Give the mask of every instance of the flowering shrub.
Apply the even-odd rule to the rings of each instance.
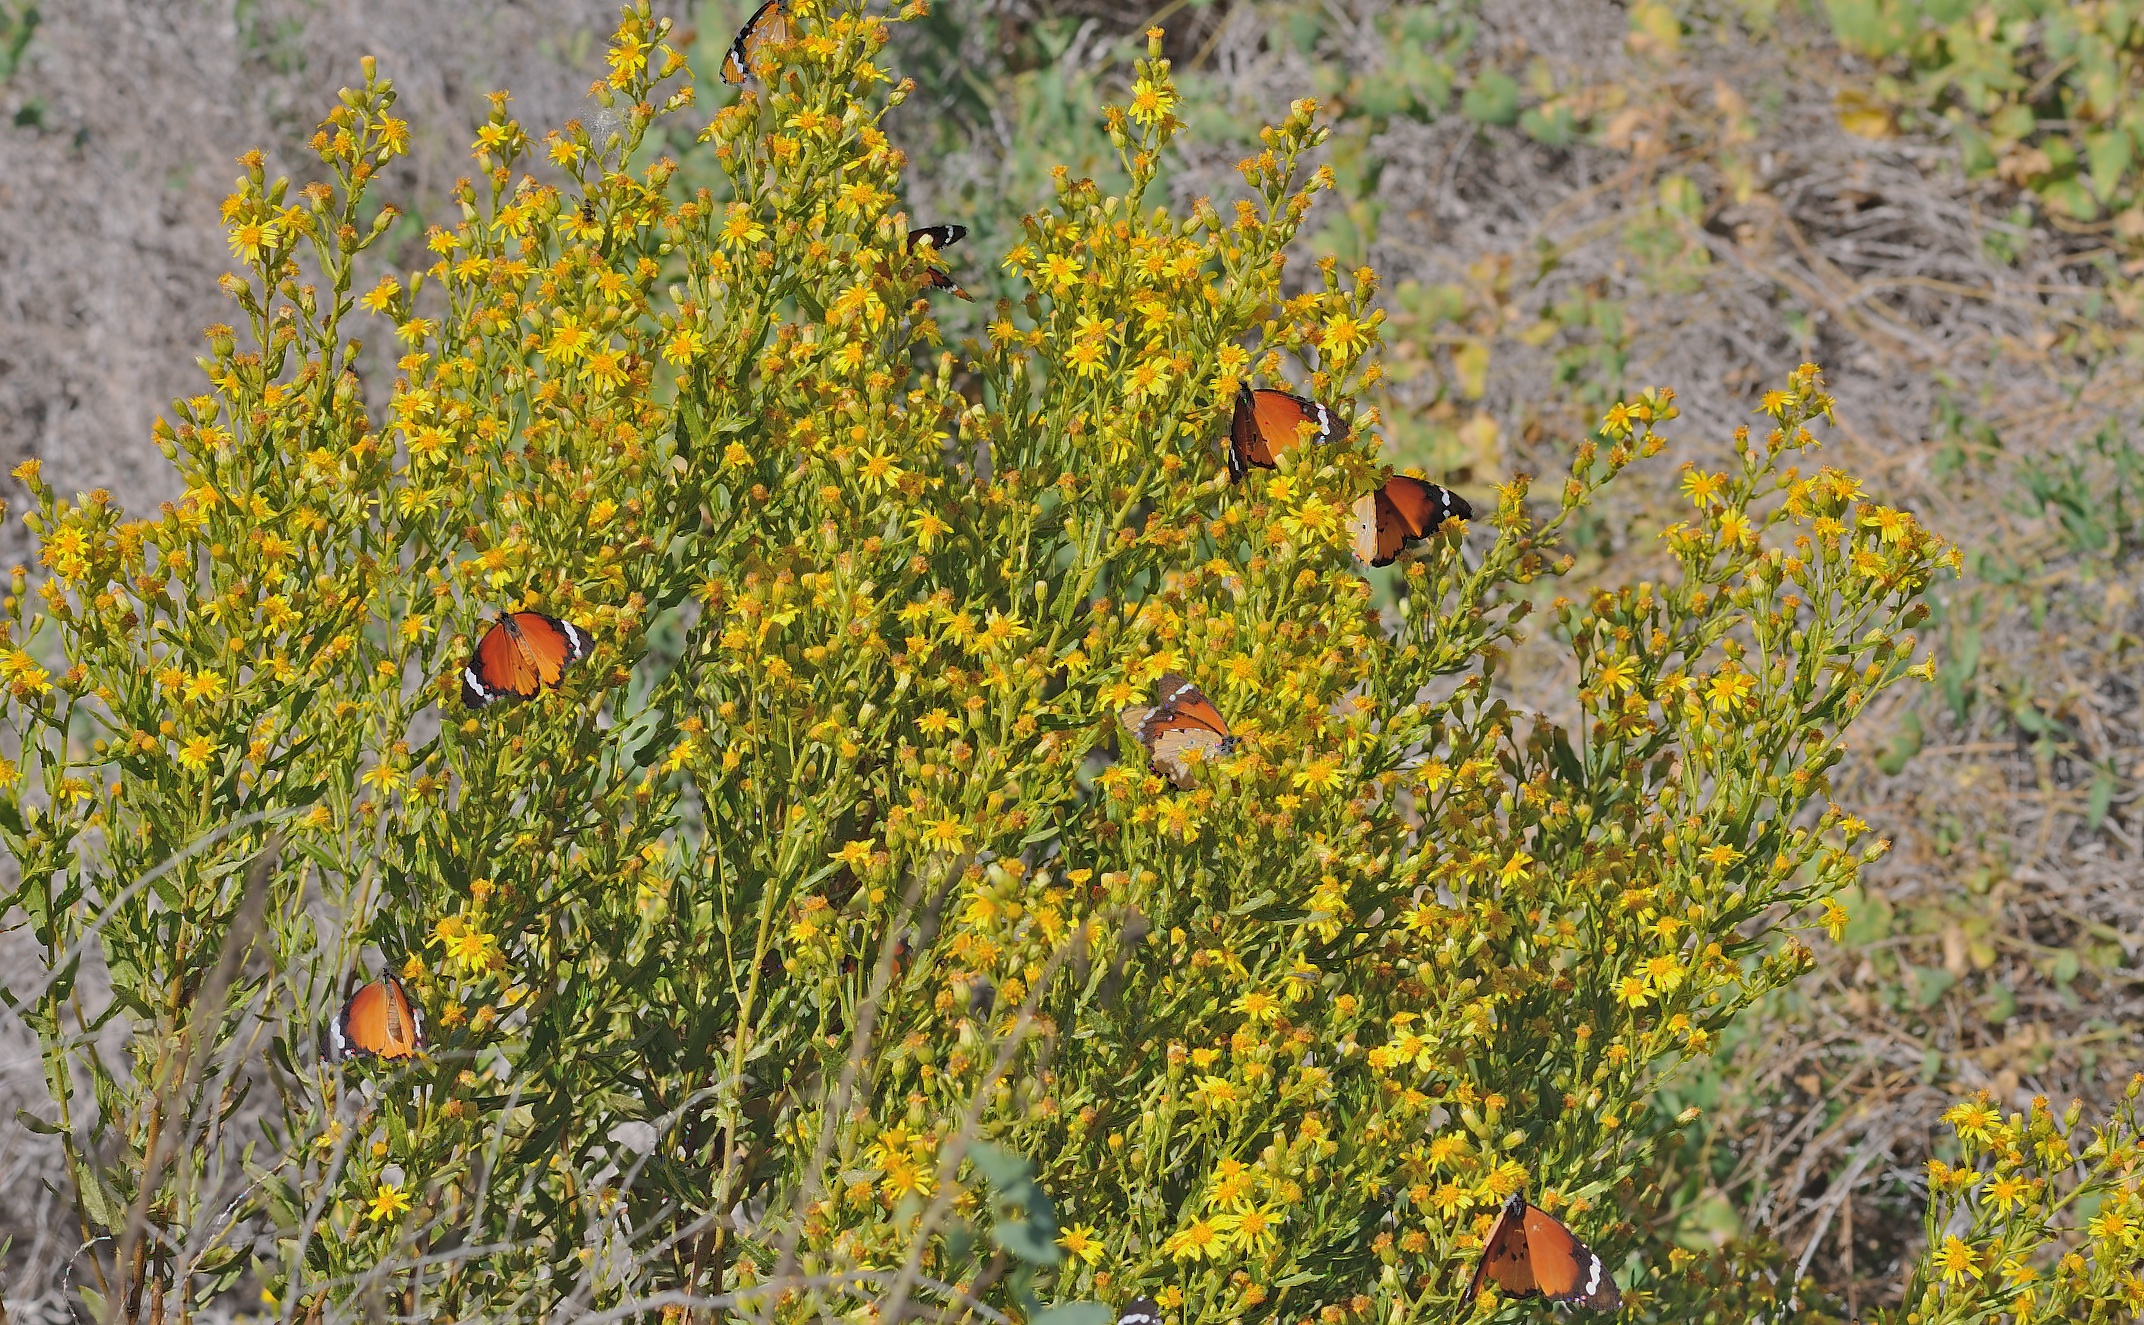
[[[1685,466],[1690,519],[1664,532],[1679,577],[1551,603],[1551,631],[1571,646],[1584,722],[1571,730],[1512,711],[1494,686],[1505,646],[1558,569],[1558,532],[1621,469],[1661,452],[1672,392],[1616,403],[1546,500],[1515,476],[1396,573],[1397,610],[1373,611],[1346,514],[1379,477],[1374,416],[1233,486],[1214,446],[1240,381],[1291,381],[1340,408],[1379,376],[1374,276],[1327,262],[1285,288],[1283,252],[1327,179],[1300,166],[1323,133],[1305,101],[1243,163],[1246,196],[1173,214],[1148,197],[1178,120],[1159,35],[1107,127],[1130,185],[1118,196],[1068,176],[1004,261],[1031,292],[994,310],[986,343],[942,349],[898,194],[902,161],[877,126],[908,90],[876,67],[885,21],[800,0],[748,85],[705,126],[724,188],[679,194],[671,160],[637,155],[651,125],[694,104],[665,21],[627,10],[594,118],[535,140],[496,100],[432,267],[359,290],[360,257],[393,220],[367,186],[410,136],[371,64],[314,137],[325,177],[292,190],[253,156],[227,205],[243,331],[209,329],[208,387],[157,428],[187,493],[150,520],[52,492],[25,466],[46,573],[6,601],[9,755],[0,830],[22,869],[5,895],[45,957],[46,978],[5,996],[40,1036],[85,1246],[76,1280],[91,1306],[131,1321],[190,1311],[251,1273],[282,1318],[669,1312],[1002,1314],[1151,1291],[1176,1321],[1449,1317],[1500,1201],[1521,1189],[1623,1265],[1654,1146],[1690,1119],[1652,1107],[1656,1086],[1809,959],[1784,925],[1844,919],[1832,898],[1882,845],[1826,797],[1844,726],[1909,668],[1920,595],[1950,549],[1839,471],[1795,468],[1831,407],[1813,366],[1795,371],[1721,474]],[[472,713],[455,702],[473,637],[501,610],[557,614],[593,640],[556,690]],[[1119,717],[1169,671],[1196,679],[1239,739],[1175,787],[1151,768]],[[401,977],[430,1032],[413,1061],[324,1061],[324,1030],[356,978]],[[370,403],[355,369],[359,312],[379,317],[404,348],[392,390]],[[1638,1253],[1623,1270],[1633,1298],[1671,1312],[1689,1289]],[[98,1056],[91,1033],[117,1020],[131,1035],[123,1062]],[[85,996],[84,962],[109,972],[110,1003]]]
[[[2144,1303],[2144,1278],[2137,1270],[2137,1250],[2144,1233],[2144,1191],[2140,1191],[2137,1098],[2144,1089],[2144,1075],[2132,1079],[2112,1118],[2088,1131],[2080,1125],[2084,1106],[2074,1102],[2058,1118],[2044,1097],[2034,1099],[2029,1113],[2002,1113],[1985,1091],[1953,1107],[1943,1117],[1957,1139],[1960,1162],[1929,1161],[1928,1255],[1918,1267],[1896,1318],[1917,1325],[1950,1325],[1954,1322],[2132,1321]]]

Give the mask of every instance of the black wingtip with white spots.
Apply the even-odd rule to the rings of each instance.
[[[1116,1325],[1162,1325],[1161,1309],[1153,1297],[1141,1296],[1128,1303],[1118,1315]]]

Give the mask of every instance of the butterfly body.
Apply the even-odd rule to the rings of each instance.
[[[1406,550],[1430,538],[1448,518],[1472,519],[1472,507],[1463,497],[1438,485],[1404,475],[1393,475],[1381,488],[1358,499],[1354,507],[1355,553],[1367,564],[1380,567],[1391,563]]]
[[[1515,1194],[1506,1202],[1490,1232],[1464,1301],[1471,1304],[1485,1282],[1494,1283],[1503,1295],[1518,1298],[1536,1296],[1595,1309],[1613,1309],[1621,1303],[1619,1291],[1602,1258],[1578,1240],[1562,1222]]]
[[[585,656],[591,647],[587,636],[579,628],[559,618],[535,611],[502,614],[480,639],[462,676],[462,699],[468,708],[479,708],[508,695],[527,699],[560,683],[565,667]]]
[[[788,41],[790,37],[786,0],[764,0],[743,25],[725,55],[721,70],[724,81],[739,86],[755,73],[755,60],[763,48]]]
[[[1279,455],[1304,439],[1306,423],[1311,441],[1322,443],[1335,440],[1339,423],[1323,403],[1282,391],[1240,386],[1231,418],[1227,458],[1232,480],[1241,482],[1252,468],[1276,468]]]
[[[396,1060],[414,1057],[426,1044],[420,1010],[399,979],[389,973],[361,986],[351,994],[329,1029],[333,1057]]]
[[[1198,758],[1221,757],[1233,752],[1239,742],[1211,701],[1194,683],[1172,672],[1157,680],[1155,704],[1122,709],[1119,717],[1148,752],[1152,765],[1182,788],[1192,783],[1193,751]]]

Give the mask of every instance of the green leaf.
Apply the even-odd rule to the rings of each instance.
[[[983,1143],[972,1147],[968,1157],[992,1187],[1004,1192],[1016,1186],[1032,1184],[1032,1169],[1025,1158],[993,1144]]]
[[[1031,1325],[1111,1325],[1115,1315],[1110,1308],[1100,1303],[1083,1301],[1058,1304],[1048,1307],[1031,1318]]]
[[[1925,1009],[1934,1006],[1957,982],[1957,977],[1942,967],[1910,967],[1914,980],[1913,995],[1918,1006]]]
[[[1054,1264],[1062,1259],[1063,1251],[1057,1244],[1055,1220],[1032,1219],[1001,1221],[992,1228],[992,1240],[1005,1251],[1026,1262],[1045,1265]]]
[[[1468,120],[1485,125],[1511,125],[1518,119],[1520,89],[1516,80],[1496,69],[1484,71],[1467,90],[1461,101],[1461,112]]]
[[[1842,933],[1842,942],[1849,947],[1863,947],[1889,938],[1895,909],[1881,895],[1865,895],[1859,887],[1850,887],[1841,893],[1839,900],[1848,913],[1849,920]]]
[[[1922,724],[1916,711],[1908,710],[1900,722],[1898,731],[1876,760],[1878,767],[1887,775],[1896,776],[1923,747],[1924,735]]]
[[[2111,767],[2100,765],[2095,768],[2087,799],[2086,825],[2089,831],[2097,832],[2106,819],[2117,782],[2116,775]]]
[[[2085,153],[2092,192],[2099,201],[2106,202],[2114,196],[2133,159],[2134,144],[2128,132],[2116,129],[2087,135]]]
[[[1568,145],[1576,137],[1576,121],[1570,108],[1560,103],[1525,110],[1518,118],[1518,127],[1531,138],[1547,146],[1560,148]]]
[[[2075,981],[2082,968],[2082,961],[2078,953],[2072,950],[2065,949],[2055,954],[2048,968],[2049,977],[2059,986],[2067,986]]]

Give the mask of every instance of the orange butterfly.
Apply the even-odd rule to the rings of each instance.
[[[1230,441],[1227,458],[1232,480],[1241,482],[1251,467],[1275,468],[1279,454],[1297,444],[1304,437],[1304,424],[1316,430],[1309,435],[1314,442],[1334,441],[1338,424],[1326,406],[1319,402],[1283,391],[1240,386],[1230,422]]]
[[[1394,475],[1381,488],[1358,499],[1354,506],[1355,552],[1368,565],[1381,567],[1392,563],[1402,552],[1432,536],[1447,518],[1472,519],[1472,506],[1457,494],[1438,485],[1404,475]]]
[[[1472,1303],[1485,1280],[1493,1281],[1503,1293],[1516,1299],[1539,1295],[1552,1302],[1569,1302],[1590,1308],[1613,1309],[1620,1305],[1620,1294],[1602,1259],[1578,1240],[1564,1224],[1516,1194],[1505,1203],[1485,1242],[1485,1250],[1463,1301]]]
[[[738,86],[755,72],[755,63],[764,47],[789,41],[790,37],[786,0],[766,0],[753,13],[740,30],[724,57],[721,74],[726,82]]]
[[[527,611],[503,614],[481,638],[463,674],[462,696],[466,707],[479,708],[507,695],[525,698],[536,696],[543,688],[558,685],[566,666],[585,656],[591,647],[587,636],[576,626],[550,615]]]
[[[920,240],[929,239],[933,251],[940,252],[962,240],[968,233],[966,226],[956,224],[940,224],[908,231],[907,244],[912,253]],[[925,282],[930,288],[947,290],[962,299],[972,301],[972,297],[945,272],[934,266],[926,266]]]
[[[1152,765],[1182,788],[1192,784],[1192,763],[1184,756],[1195,750],[1203,759],[1226,755],[1234,750],[1239,739],[1231,735],[1226,721],[1198,686],[1172,672],[1157,680],[1156,701],[1152,706],[1132,706],[1120,711],[1120,719],[1149,753]]]
[[[397,978],[389,973],[360,987],[349,997],[330,1029],[333,1057],[378,1058],[392,1060],[413,1057],[426,1043],[419,1009]]]

